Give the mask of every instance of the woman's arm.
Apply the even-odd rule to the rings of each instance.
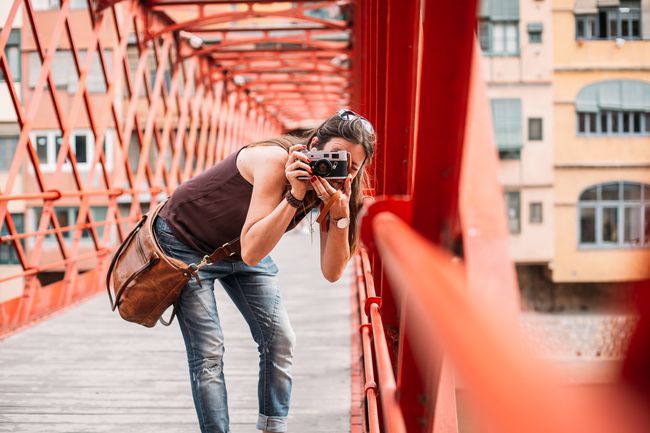
[[[296,208],[292,207],[284,198],[285,185],[288,178],[292,188],[292,194],[301,201],[305,195],[308,181],[298,180],[298,176],[311,176],[307,156],[297,151],[304,147],[299,145],[291,147],[289,161],[285,150],[275,146],[260,146],[253,149],[243,163],[245,171],[250,174],[253,180],[253,189],[251,201],[245,222],[240,236],[242,260],[249,265],[254,266],[272,250],[285,232],[296,212]]]
[[[349,234],[349,230],[354,230],[354,227],[339,228],[336,224],[336,220],[350,217],[349,201],[350,193],[351,178],[347,178],[345,182],[342,190],[337,201],[331,208],[329,214],[329,226],[327,231],[321,231],[320,236],[321,270],[323,275],[328,281],[333,282],[337,281],[342,275],[350,258]],[[318,194],[324,197],[327,202],[327,197],[331,197],[336,191],[325,179],[317,178],[312,183]]]

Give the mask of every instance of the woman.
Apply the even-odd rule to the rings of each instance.
[[[367,120],[349,110],[341,110],[310,133],[306,139],[286,136],[248,145],[178,188],[160,212],[154,226],[164,253],[188,263],[199,263],[202,257],[225,243],[240,237],[241,253],[201,268],[198,282],[192,279],[183,290],[177,310],[177,316],[187,351],[193,397],[202,433],[226,433],[230,431],[222,361],[224,346],[213,289],[215,279],[219,280],[248,323],[260,355],[260,368],[258,388],[259,412],[257,428],[266,432],[285,432],[290,401],[292,356],[295,337],[282,302],[277,280],[278,269],[268,255],[286,231],[290,230],[318,204],[331,205],[328,216],[321,229],[320,263],[323,276],[333,282],[340,278],[356,246],[358,236],[355,223],[361,203],[361,189],[364,182],[364,170],[372,157],[375,138],[373,128]],[[350,153],[349,174],[346,180],[337,184],[312,175],[304,143],[309,143],[311,150],[346,151]]]

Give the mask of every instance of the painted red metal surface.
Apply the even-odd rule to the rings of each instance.
[[[438,348],[443,347],[466,384],[467,393],[471,395],[471,404],[482,426],[490,431],[518,433],[523,432],[609,432],[613,431],[636,432],[648,431],[650,418],[643,403],[630,394],[626,395],[624,389],[600,394],[587,387],[568,389],[562,384],[554,367],[532,357],[524,345],[518,330],[497,305],[489,301],[490,294],[469,287],[464,264],[443,249],[435,246],[394,215],[382,212],[372,222],[374,233],[394,287],[409,297],[407,314],[420,325],[409,330],[417,346],[417,362],[426,367],[429,358],[438,356]]]
[[[325,72],[338,73],[339,67],[327,68],[327,58],[345,53],[345,44],[323,40],[331,31],[327,28],[345,26],[343,22],[303,18],[311,27],[292,39],[272,37],[267,30],[263,38],[234,41],[207,52],[192,45],[193,40],[183,33],[185,25],[170,28],[169,14],[158,4],[147,7],[133,0],[88,2],[86,10],[71,9],[68,0],[45,12],[33,8],[30,0],[13,0],[0,33],[0,64],[20,131],[16,151],[0,189],[0,223],[8,232],[0,241],[14,249],[19,264],[0,278],[4,287],[22,285],[22,294],[0,297],[0,337],[101,289],[101,285],[86,283],[104,272],[109,253],[146,209],[185,180],[206,169],[244,143],[278,133],[287,126],[282,119],[294,118],[303,106],[318,117],[322,112],[298,100],[284,106],[265,104],[258,96],[283,91],[304,99],[306,92],[324,91],[345,95],[345,78],[326,79]],[[40,59],[40,69],[26,68],[26,72],[37,76],[14,81],[4,48],[21,6],[23,15],[23,34],[30,51]],[[46,124],[60,133],[52,166],[44,173],[32,138]],[[72,89],[64,89],[56,83],[57,52],[69,52],[77,85]],[[78,128],[89,128],[94,146],[88,151],[92,158],[81,168],[72,138]],[[250,43],[303,43],[312,52],[271,55]],[[19,233],[9,210],[18,202],[24,215],[40,207],[40,219]],[[54,206],[75,207],[74,219],[62,224]],[[292,68],[290,88],[279,87],[277,70]],[[316,7],[286,8],[274,15],[294,17]],[[106,88],[101,98],[89,90],[90,74]],[[90,208],[99,205],[106,206],[106,220],[96,221]],[[240,67],[260,84],[238,80],[233,72]],[[285,62],[271,73],[267,73],[268,64],[258,63],[268,58]],[[58,283],[45,283],[53,271],[60,275]],[[223,14],[221,22],[231,26],[233,15]],[[339,97],[324,109],[331,110],[343,101]],[[236,33],[220,31],[224,38],[234,38]],[[52,107],[45,118],[43,106]],[[109,130],[114,141],[107,145]],[[224,48],[224,64],[218,62]],[[20,86],[31,80],[35,84]]]
[[[0,280],[3,285],[22,281],[23,294],[0,301],[0,338],[101,290],[100,278],[115,247],[147,208],[245,143],[314,123],[347,104],[376,124],[378,144],[367,193],[378,196],[368,210],[361,229],[366,248],[355,257],[355,299],[360,371],[353,371],[357,395],[353,395],[353,432],[457,432],[454,366],[471,389],[473,407],[486,428],[506,432],[648,431],[642,399],[634,395],[648,396],[645,345],[648,325],[646,305],[625,371],[625,379],[636,387],[636,395],[621,387],[596,399],[580,391],[566,396],[553,373],[521,354],[512,324],[518,304],[516,281],[506,251],[507,234],[500,190],[494,179],[497,165],[484,90],[478,74],[474,32],[476,0],[453,2],[379,0],[287,2],[268,0],[89,0],[87,10],[71,10],[69,0],[49,12],[34,11],[31,0],[13,0],[0,33],[0,64],[20,131],[16,151],[0,189],[0,225],[9,232],[0,241],[14,246],[19,264]],[[23,38],[41,64],[30,86],[14,79],[4,50],[21,6],[24,25]],[[53,166],[44,171],[33,138],[43,127],[43,106],[50,106],[48,123],[61,137]],[[76,86],[65,90],[56,83],[57,51],[70,51]],[[42,209],[39,221],[19,232],[9,209],[19,203]],[[73,137],[78,128],[89,128],[93,139],[92,158],[83,168]],[[90,90],[91,73],[97,64],[104,91],[101,98]],[[56,211],[60,207],[75,207],[75,217],[64,223]],[[96,220],[91,209],[100,203],[108,209],[105,220]],[[60,272],[61,280],[50,284],[42,278],[52,271]],[[28,174],[31,180],[25,189],[18,181]]]

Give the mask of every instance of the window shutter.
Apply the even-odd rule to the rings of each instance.
[[[626,80],[620,82],[621,86],[621,95],[623,107],[625,110],[650,112],[650,84],[639,81]]]
[[[481,0],[480,3],[479,12],[478,16],[482,18],[489,18],[490,16],[491,5],[492,1],[490,0]]]
[[[519,0],[493,0],[491,3],[491,18],[494,20],[500,20],[515,21],[519,20]]]
[[[581,112],[591,112],[595,113],[599,111],[599,93],[597,87],[593,86],[589,86],[580,91],[576,99],[576,111]]]
[[[486,18],[496,21],[515,21],[519,20],[519,0],[481,0],[481,4],[479,10],[479,17]]]
[[[650,112],[650,83],[636,80],[609,80],[590,85],[582,89],[579,93],[576,99],[576,111],[581,112],[596,112],[603,110]]]
[[[596,0],[576,0],[574,11],[575,14],[594,14],[598,13]]]
[[[595,89],[597,90],[598,98],[598,105],[600,109],[611,110],[619,110],[623,108],[623,102],[621,99],[621,86],[619,81],[608,81],[599,84]]]
[[[500,151],[509,151],[521,149],[523,140],[522,126],[521,103],[520,99],[493,99],[491,102],[496,145]]]
[[[597,6],[600,7],[616,7],[620,6],[620,0],[597,0]]]

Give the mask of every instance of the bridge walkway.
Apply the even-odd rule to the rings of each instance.
[[[192,401],[185,354],[179,327],[175,322],[169,329],[160,325],[150,329],[126,322],[110,311],[107,298],[103,292],[86,302],[68,309],[50,319],[10,336],[1,343],[0,356],[0,432],[90,433],[94,432],[183,433],[199,431]],[[292,404],[289,423],[289,432],[338,433],[349,431],[351,398],[350,363],[350,272],[336,284],[329,284],[319,273],[317,238],[310,247],[309,235],[297,232],[286,235],[272,255],[279,268],[284,300],[297,336]],[[258,353],[247,326],[229,298],[217,283],[215,290],[226,341],[225,365],[224,369],[228,388],[232,433],[256,433],[257,405],[256,393]]]

